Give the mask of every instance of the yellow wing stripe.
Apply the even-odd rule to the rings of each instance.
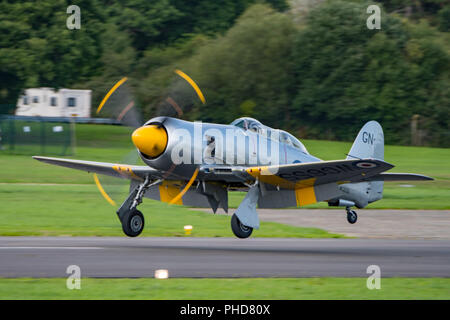
[[[295,183],[284,179],[277,176],[270,172],[269,168],[267,166],[264,166],[260,167],[254,167],[246,169],[247,173],[262,182],[273,185],[288,189],[295,189]]]
[[[164,182],[159,186],[160,200],[162,202],[171,203],[179,205],[182,205],[182,200],[180,197],[177,201],[173,202],[172,201],[176,198],[180,191],[180,188],[166,181],[162,181]]]
[[[123,166],[113,166],[113,169],[119,173],[122,177],[127,178],[131,178],[137,180],[142,180],[142,178],[141,178],[134,173],[131,168],[131,166],[125,166],[121,165]]]
[[[288,189],[296,189],[309,187],[315,185],[316,178],[312,178],[295,182],[289,181],[278,176],[270,171],[269,167],[265,166],[260,167],[256,167],[246,168],[246,172],[255,178],[262,182],[273,185]]]
[[[295,188],[295,193],[297,205],[298,207],[316,203],[317,202],[315,194],[314,186],[309,187],[296,189]]]
[[[317,202],[314,188],[314,184],[316,180],[316,178],[307,179],[296,182],[292,182],[284,179],[272,173],[266,165],[262,167],[254,167],[246,169],[247,173],[262,182],[273,185],[278,186],[282,188],[289,189],[293,189],[295,193],[296,200],[297,206],[302,206],[315,203]]]

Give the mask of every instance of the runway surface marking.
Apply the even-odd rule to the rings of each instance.
[[[0,182],[0,185],[7,185],[26,186],[92,186],[92,184],[82,184],[64,183],[30,183],[12,182],[8,183],[2,182]]]
[[[41,246],[43,247],[31,246],[26,247],[22,246],[16,246],[6,247],[0,246],[0,250],[5,250],[24,249],[33,249],[56,250],[62,250],[60,249],[69,250],[97,250],[106,249],[102,247],[73,247],[67,246],[55,247]]]

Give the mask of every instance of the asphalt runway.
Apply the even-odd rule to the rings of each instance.
[[[182,238],[70,237],[0,237],[0,277],[67,277],[66,270],[69,265],[78,265],[81,269],[81,277],[153,277],[156,269],[168,269],[170,277],[357,277],[367,277],[366,269],[370,265],[379,265],[382,277],[450,277],[450,240],[401,240],[379,239],[292,239],[252,238],[243,240],[231,238]]]
[[[358,214],[358,222],[352,225],[347,222],[345,209],[258,209],[258,213],[261,220],[275,222],[303,227],[313,227],[322,229],[334,233],[344,234],[350,237],[365,238],[392,239],[445,239],[450,240],[450,210],[402,210],[386,209],[382,210],[372,209],[368,209],[356,210]],[[209,212],[212,210],[200,209],[194,209]],[[223,210],[219,210],[219,214],[224,214]]]

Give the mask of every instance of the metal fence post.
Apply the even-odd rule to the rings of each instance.
[[[41,132],[40,136],[41,146],[41,152],[44,156],[45,152],[45,142],[46,144],[45,129],[46,123],[43,121],[40,122],[41,126]]]

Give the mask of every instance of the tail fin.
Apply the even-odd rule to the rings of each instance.
[[[376,121],[368,121],[359,132],[348,154],[347,159],[353,159],[357,158],[364,159],[371,158],[373,159],[384,160],[384,134],[381,125]],[[383,181],[374,181],[370,182],[365,182],[353,184],[352,189],[361,196],[354,199],[356,203],[359,203],[358,207],[365,207],[367,204],[381,199],[383,191]]]
[[[371,158],[375,159],[384,160],[384,137],[383,130],[380,124],[376,121],[368,121],[362,128],[359,132],[348,154],[347,159],[364,158]]]

